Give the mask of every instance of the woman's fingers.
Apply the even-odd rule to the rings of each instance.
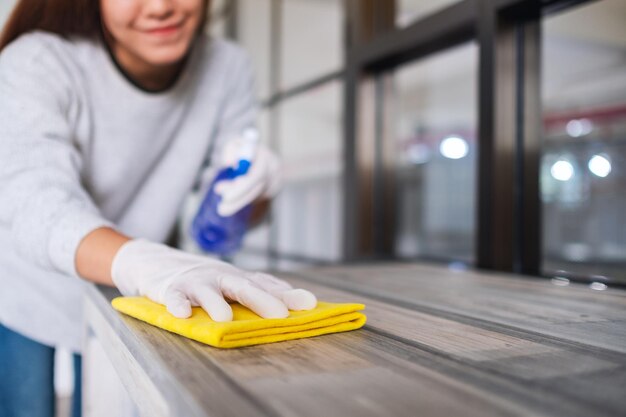
[[[285,318],[289,316],[289,310],[309,310],[315,308],[317,301],[315,295],[305,289],[294,289],[290,284],[271,275],[262,273],[251,273],[241,276],[222,273],[209,281],[189,279],[184,286],[171,287],[166,290],[163,296],[163,303],[171,314],[179,318],[188,318],[192,315],[191,305],[201,306],[214,321],[219,322],[231,321],[233,317],[233,310],[224,297],[227,297],[245,306],[263,318]]]
[[[263,147],[260,147],[257,153],[248,172],[231,180],[220,181],[215,188],[216,193],[222,197],[222,200],[218,206],[218,211],[221,216],[230,216],[263,195],[274,196],[280,187],[280,164],[277,157],[271,152]]]
[[[252,285],[247,285],[239,290],[238,301],[242,304],[249,308],[259,315],[264,318],[285,318],[289,316],[289,312],[287,307],[281,300],[269,293]]]
[[[290,284],[271,275],[257,272],[247,275],[249,279],[262,289],[268,292],[283,302],[289,310],[310,310],[316,307],[317,300],[314,294],[304,289],[294,289]]]
[[[260,179],[243,176],[230,181],[224,181],[220,182],[223,191],[221,193],[216,189],[222,198],[218,206],[218,214],[224,217],[231,216],[255,200],[262,195],[266,187],[265,183]]]
[[[182,291],[175,289],[169,289],[164,292],[163,298],[163,303],[171,314],[178,318],[187,318],[191,316],[191,304],[189,300]]]
[[[220,281],[220,288],[223,294],[228,297],[247,307],[263,318],[286,318],[289,314],[287,306],[278,298],[264,290],[253,285],[254,284],[242,278],[231,276],[224,276]]]
[[[291,290],[286,290],[274,295],[281,299],[286,306],[291,310],[297,311],[302,310],[310,310],[315,308],[317,304],[317,300],[315,295],[309,291],[302,289],[293,289]]]
[[[214,321],[221,322],[231,321],[233,317],[232,309],[230,306],[219,292],[211,286],[207,285],[199,285],[194,287],[190,297],[195,303],[203,308]]]

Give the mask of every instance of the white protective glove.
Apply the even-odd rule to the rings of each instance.
[[[288,310],[309,310],[314,308],[317,302],[316,298],[311,292],[301,289],[294,289],[286,282],[265,273],[244,271],[224,262],[206,257],[188,253],[142,239],[135,239],[127,242],[119,249],[113,260],[111,273],[114,283],[123,295],[130,296],[143,295],[156,302],[164,305],[171,314],[180,318],[188,318],[191,314],[191,306],[201,306],[215,322],[232,321],[232,310],[225,298],[238,302],[265,318],[283,318],[288,316]]]
[[[224,180],[215,185],[215,192],[222,197],[217,209],[220,216],[227,217],[232,215],[259,198],[266,198],[270,199],[278,193],[281,185],[281,172],[280,161],[276,154],[260,143],[257,148],[250,168],[247,173],[232,180]],[[222,151],[220,169],[229,166],[237,167],[238,162],[238,149],[241,145],[241,139],[236,138],[227,142]]]

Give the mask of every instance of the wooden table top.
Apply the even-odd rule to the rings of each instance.
[[[363,330],[232,350],[216,349],[154,327],[113,311],[108,301],[119,294],[114,289],[91,286],[87,296],[112,331],[108,337],[119,339],[108,355],[122,355],[134,366],[116,366],[118,373],[129,386],[145,376],[162,399],[158,413],[176,416],[427,416],[611,416],[626,415],[626,291],[614,289],[595,291],[582,284],[557,286],[546,280],[464,271],[454,271],[438,266],[395,263],[317,268],[278,275],[298,287],[308,288],[324,301],[365,303],[368,321]]]

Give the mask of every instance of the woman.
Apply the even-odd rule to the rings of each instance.
[[[228,163],[218,157],[237,144],[237,134],[254,124],[255,111],[250,64],[240,49],[229,42],[208,39],[202,35],[208,0],[22,0],[17,4],[0,41],[0,324],[0,416],[47,416],[53,413],[52,368],[53,349],[59,345],[80,352],[81,318],[81,290],[84,280],[117,287],[124,295],[144,295],[166,306],[171,314],[183,318],[190,316],[192,306],[201,306],[216,321],[232,320],[232,311],[226,300],[237,300],[265,318],[286,317],[289,310],[313,309],[316,296],[266,274],[246,272],[219,261],[169,248],[162,244],[172,230],[180,204],[201,173],[207,155],[213,168]],[[275,159],[267,149],[259,148],[248,174],[221,187],[220,212],[226,216],[255,201],[271,196],[277,172]]]

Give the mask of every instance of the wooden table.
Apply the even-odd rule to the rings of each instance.
[[[126,395],[142,416],[272,416],[520,416],[626,416],[626,291],[611,289],[597,292],[582,284],[558,286],[546,280],[465,271],[459,272],[436,266],[394,263],[320,268],[279,275],[299,287],[310,289],[325,301],[365,303],[368,322],[364,328],[353,332],[232,350],[215,349],[156,328],[113,311],[109,300],[118,294],[115,290],[91,286],[86,294],[85,416],[121,416],[120,396]],[[114,388],[119,380],[125,388]]]

